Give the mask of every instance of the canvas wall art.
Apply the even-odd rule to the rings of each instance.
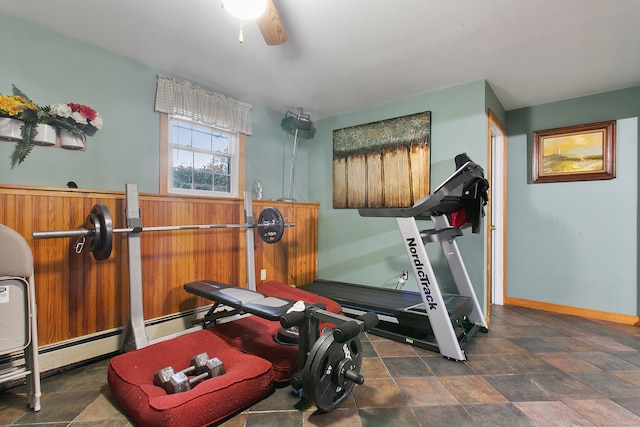
[[[410,207],[419,199],[429,193],[431,111],[414,114],[336,130],[333,131],[333,208],[387,208]]]

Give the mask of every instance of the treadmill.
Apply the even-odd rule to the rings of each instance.
[[[465,343],[479,331],[487,332],[488,328],[455,239],[463,234],[461,228],[470,226],[473,233],[479,233],[487,197],[488,184],[482,168],[469,159],[465,153],[456,157],[457,170],[430,194],[419,200],[411,208],[360,208],[359,215],[366,217],[384,217],[395,218],[419,288],[418,292],[382,288],[331,281],[318,280],[302,288],[340,303],[346,315],[358,316],[367,312],[378,313],[379,324],[370,331],[377,335],[441,353],[446,358],[461,361],[467,360],[463,348]],[[440,243],[459,294],[442,294],[425,248],[426,243]],[[419,230],[416,220],[431,219],[434,229]]]

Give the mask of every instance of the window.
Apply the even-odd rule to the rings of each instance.
[[[166,187],[168,193],[175,193],[222,197],[238,197],[241,188],[240,181],[240,134],[225,131],[185,119],[169,116],[167,122],[166,164],[167,168]]]
[[[252,135],[252,130],[250,113],[252,106],[219,93],[209,91],[185,81],[179,81],[173,78],[158,75],[155,103],[155,111],[159,113],[160,121],[160,175],[159,190],[161,194],[174,193],[219,197],[237,197],[244,192],[244,159],[245,135]]]

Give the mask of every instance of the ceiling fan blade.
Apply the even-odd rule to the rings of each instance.
[[[267,9],[263,15],[257,19],[257,23],[265,41],[270,46],[281,44],[289,40],[280,20],[278,13],[272,0],[268,0]]]

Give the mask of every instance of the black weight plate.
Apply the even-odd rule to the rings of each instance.
[[[277,209],[273,207],[266,207],[260,214],[258,218],[257,231],[260,238],[265,242],[269,244],[277,243],[283,236],[285,226],[283,217]]]
[[[303,393],[310,401],[309,394],[311,387],[311,382],[313,378],[311,371],[314,360],[319,354],[324,354],[333,340],[332,333],[327,333],[320,336],[315,342],[308,354],[303,371],[302,384]]]
[[[336,409],[350,394],[356,383],[344,379],[344,373],[340,374],[340,367],[348,366],[352,371],[359,373],[362,361],[362,347],[357,337],[343,344],[335,341],[331,332],[322,336],[314,345],[304,372],[305,377],[303,381],[304,387],[304,395],[322,412],[329,412]]]
[[[112,241],[113,229],[112,218],[109,210],[107,206],[102,204],[95,204],[85,222],[85,229],[94,230],[93,235],[89,235],[89,239],[88,243],[95,260],[104,260],[109,258],[112,250]]]

